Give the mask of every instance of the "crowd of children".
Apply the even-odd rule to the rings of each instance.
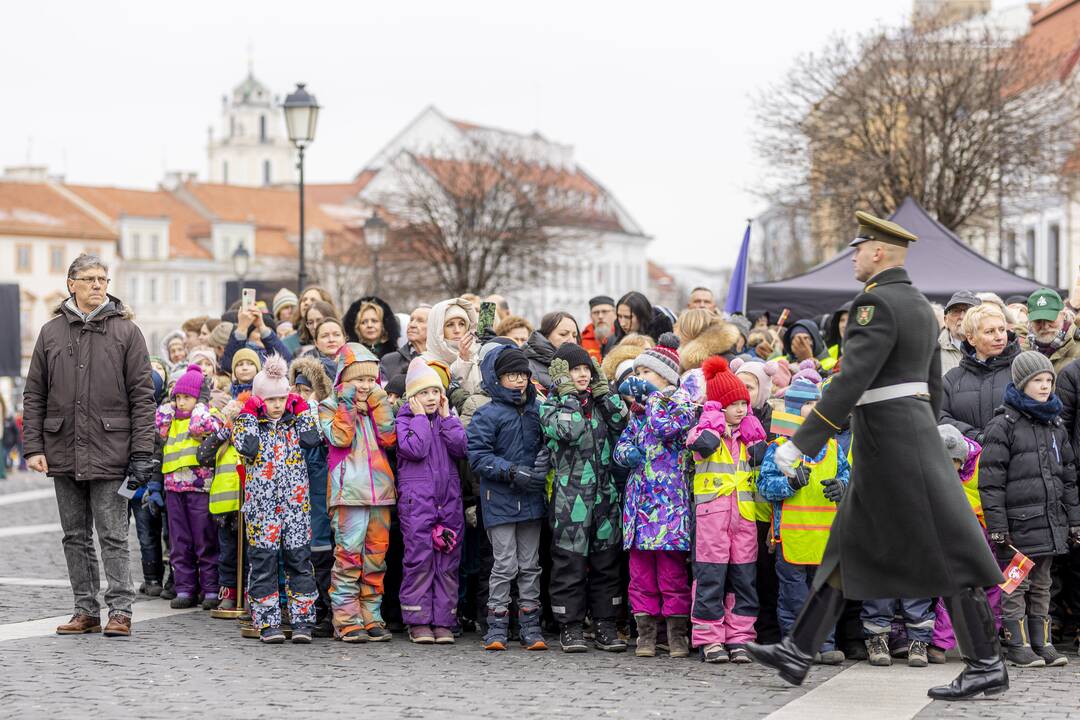
[[[450,644],[475,625],[487,651],[506,650],[514,638],[527,650],[546,650],[548,630],[565,652],[625,651],[634,636],[637,657],[697,655],[707,663],[750,663],[745,644],[789,632],[806,599],[850,478],[851,433],[846,427],[814,457],[803,457],[793,478],[780,473],[772,459],[842,365],[839,351],[825,359],[761,358],[746,341],[747,328],[733,320],[731,335],[707,326],[693,333],[678,324],[654,340],[627,327],[603,353],[576,344],[577,334],[538,350],[523,336],[481,331],[473,302],[457,297],[424,310],[427,326],[395,348],[385,327],[390,312],[373,299],[360,304],[351,333],[326,302],[312,298],[319,321],[300,336],[307,347],[281,342],[260,321],[247,333],[226,331],[228,349],[185,348],[182,333],[166,339],[167,358],[153,358],[161,471],[133,503],[143,560],[143,593],[171,598],[173,607],[246,608],[263,643],[308,642],[321,635],[352,643],[389,641],[400,622],[414,644]],[[986,430],[982,447],[948,424],[939,430],[971,505],[1005,565],[1018,551],[1032,558],[1034,566],[1015,592],[991,597],[1000,607],[1011,661],[1030,666],[1066,663],[1051,643],[1048,607],[1051,558],[1069,551],[1067,528],[1080,525],[1074,459],[1053,390],[1056,372],[1044,355],[1027,351],[1016,358],[1004,406]],[[847,620],[820,646],[816,662],[836,665],[853,655],[883,666],[902,656],[912,667],[941,662],[954,643],[947,613],[936,598],[886,598],[851,604]],[[734,334],[745,342],[720,348]]]

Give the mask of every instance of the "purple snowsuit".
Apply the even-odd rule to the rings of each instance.
[[[455,624],[458,599],[458,576],[464,528],[461,485],[455,461],[467,457],[467,438],[463,425],[456,416],[441,417],[437,414],[416,417],[406,403],[399,411],[396,421],[398,448],[397,454],[398,514],[405,545],[402,586],[399,594],[403,621],[407,625],[432,625],[438,627],[451,627]],[[438,524],[454,531],[459,538],[453,551],[446,553],[434,549],[432,530]]]

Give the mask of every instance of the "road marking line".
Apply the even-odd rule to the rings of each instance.
[[[930,687],[949,683],[961,671],[961,664],[956,662],[919,668],[911,668],[906,666],[879,668],[860,662],[839,673],[820,685],[767,716],[767,720],[804,720],[829,719],[849,716],[854,708],[864,708],[873,715],[874,720],[910,720],[932,701],[925,694]]]
[[[2,577],[0,577],[0,585],[28,586],[37,587],[70,587],[70,581],[66,579],[40,578]],[[100,587],[106,587],[103,583]]]
[[[0,506],[55,497],[55,488],[44,489],[16,492],[0,495]]]
[[[70,619],[69,614],[36,620],[0,625],[0,642],[34,637],[55,636],[55,630],[57,626],[66,622]],[[156,599],[136,603],[133,607],[133,623],[137,624],[143,621],[193,612],[200,608],[171,609],[167,600]]]
[[[62,526],[58,523],[51,523],[47,524],[27,525],[0,528],[0,538],[33,534],[62,532]]]

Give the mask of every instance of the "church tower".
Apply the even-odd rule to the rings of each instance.
[[[266,186],[295,182],[295,152],[288,140],[279,99],[273,96],[268,87],[256,79],[249,63],[248,73],[244,80],[233,89],[231,95],[223,96],[221,125],[216,138],[212,127],[208,132],[208,176],[211,183],[252,186]]]

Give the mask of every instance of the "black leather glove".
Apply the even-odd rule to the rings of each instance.
[[[147,453],[138,453],[132,455],[129,459],[127,470],[127,475],[135,478],[139,485],[144,486],[148,483],[160,465],[160,461]]]
[[[694,452],[698,454],[701,458],[706,458],[710,456],[719,448],[721,441],[720,437],[716,433],[708,431],[702,431],[699,435],[689,447]]]
[[[510,468],[508,472],[509,483],[514,490],[520,493],[526,493],[530,492],[533,479],[532,473],[528,470],[522,469],[515,465]]]
[[[824,496],[829,500],[835,503],[839,503],[843,496],[846,490],[846,486],[836,478],[822,480],[823,492]]]
[[[535,476],[544,478],[546,480],[547,475],[551,469],[552,465],[552,461],[550,449],[545,446],[540,449],[535,458],[531,473]]]
[[[794,475],[788,478],[788,482],[793,491],[797,491],[809,484],[810,471],[805,464],[801,464],[794,469]]]

